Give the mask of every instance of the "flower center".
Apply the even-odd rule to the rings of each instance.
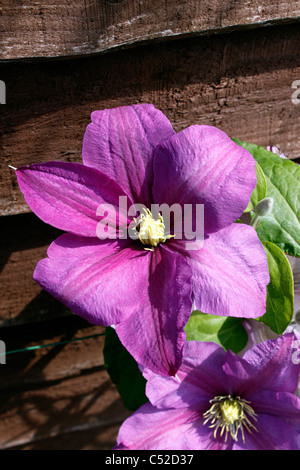
[[[149,209],[144,209],[144,214],[141,214],[138,220],[134,219],[135,225],[135,233],[136,235],[143,245],[150,246],[150,248],[146,248],[144,249],[153,251],[153,250],[159,243],[163,243],[174,235],[165,235],[165,227],[162,215],[160,213],[158,219],[154,219],[152,214]]]
[[[238,441],[238,434],[241,433],[243,442],[245,442],[245,428],[250,434],[252,433],[251,429],[257,430],[256,428],[250,420],[256,421],[256,415],[253,409],[250,405],[250,402],[239,397],[232,398],[229,394],[228,396],[218,396],[209,401],[212,405],[209,410],[204,413],[203,416],[205,420],[203,424],[210,422],[210,428],[214,428],[214,438],[216,438],[218,430],[220,430],[220,437],[222,437],[225,431],[225,443],[229,433],[235,441]]]

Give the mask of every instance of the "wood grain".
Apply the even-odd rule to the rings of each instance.
[[[93,372],[98,368],[103,368],[104,362],[102,353],[105,337],[105,327],[92,325],[83,319],[74,315],[70,315],[64,318],[50,317],[41,322],[18,325],[9,328],[5,327],[0,327],[0,339],[6,343],[6,365],[1,366],[0,393],[15,389],[28,389],[42,386],[44,382],[52,383],[67,378],[73,378],[89,372]]]
[[[130,413],[126,410],[104,367],[102,351],[104,343],[104,328],[92,326],[83,320],[74,316],[64,319],[40,322],[38,329],[32,325],[10,328],[0,328],[0,338],[5,341],[7,352],[36,345],[45,346],[40,349],[7,354],[5,365],[1,365],[0,392],[0,449],[30,448],[35,449],[63,448],[68,449],[84,448],[89,449],[111,449],[114,445],[119,426]]]
[[[165,113],[177,131],[195,123],[215,125],[232,136],[265,146],[276,145],[292,159],[299,159],[300,106],[292,103],[292,82],[300,79],[300,58],[299,1],[266,0],[262,6],[259,1],[155,0],[90,0],[58,1],[1,0],[0,77],[6,84],[6,104],[0,108],[0,299],[0,340],[5,341],[8,352],[39,345],[38,349],[7,354],[6,365],[0,364],[0,449],[31,449],[35,450],[60,449],[112,449],[120,425],[129,415],[107,373],[103,361],[104,328],[90,325],[47,294],[31,279],[36,263],[45,256],[49,245],[61,232],[41,222],[28,208],[18,188],[14,172],[8,167],[52,160],[81,161],[82,138],[92,110],[145,102],[151,102]],[[296,285],[296,308],[299,303],[299,290]]]
[[[5,326],[40,321],[69,314],[69,310],[45,292],[41,288],[32,278],[35,267],[38,261],[46,256],[47,249],[51,242],[62,233],[43,223],[32,212],[24,215],[4,217],[0,217],[0,296],[1,300],[0,307],[0,326]]]
[[[93,424],[90,423],[86,426],[80,426],[69,429],[65,429],[63,433],[48,435],[46,433],[42,436],[37,435],[32,439],[18,445],[14,445],[9,447],[10,450],[94,450],[111,451],[116,443],[117,434],[121,423],[104,425],[95,423],[96,419]],[[119,419],[125,419],[128,415],[122,415],[122,411],[119,410],[119,405],[120,401],[119,400],[113,403],[113,410],[117,413],[119,413]]]
[[[262,145],[277,145],[291,158],[299,158],[300,106],[292,103],[292,82],[300,77],[300,31],[297,25],[272,27],[253,31],[231,33],[218,36],[188,39],[111,53],[103,56],[82,59],[21,64],[22,63],[0,65],[0,74],[7,84],[7,104],[1,108],[0,135],[2,154],[0,170],[0,214],[15,214],[29,210],[18,188],[13,170],[8,167],[50,160],[81,161],[81,146],[86,125],[90,122],[90,114],[93,110],[150,101],[168,116],[176,131],[195,123],[215,125],[232,136]]]
[[[194,34],[211,34],[219,31],[239,29],[243,27],[257,27],[280,22],[289,22],[297,20],[300,16],[300,7],[297,1],[266,0],[262,3],[258,0],[226,0],[221,2],[216,0],[125,0],[117,2],[113,0],[75,0],[71,3],[66,0],[35,2],[28,0],[2,0],[0,13],[2,21],[0,45],[0,58],[5,60],[23,58],[69,56],[98,53],[147,41],[162,40]]]

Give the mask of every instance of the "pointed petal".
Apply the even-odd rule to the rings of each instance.
[[[274,340],[267,340],[251,349],[245,353],[244,358],[252,367],[259,368],[255,377],[252,375],[244,386],[247,388],[247,393],[252,393],[256,390],[266,389],[294,393],[298,384],[298,379],[300,371],[300,365],[299,360],[294,360],[294,356],[298,353],[295,345],[299,345],[294,334],[290,333],[281,336]]]
[[[245,444],[241,439],[233,445],[233,450],[300,450],[300,438],[299,433],[296,433],[294,427],[277,417],[266,414],[259,414],[257,423],[255,423],[257,430],[252,432],[252,434],[246,431],[245,436]]]
[[[140,293],[148,283],[148,276],[150,255],[145,250],[138,248],[127,240],[120,240],[112,242],[101,241],[96,238],[88,238],[80,237],[70,234],[64,234],[52,243],[48,250],[48,258],[41,260],[35,269],[34,278],[44,289],[68,307],[76,314],[84,318],[91,323],[106,326],[114,325],[130,315],[142,306]]]
[[[96,170],[86,167],[82,164],[62,162],[48,162],[41,164],[35,164],[25,167],[20,167],[16,172],[19,185],[27,203],[33,212],[43,221],[59,229],[81,235],[91,237],[97,237],[97,225],[101,219],[100,216],[105,214],[105,209],[98,217],[97,212],[101,206],[105,208],[111,205],[107,220],[109,225],[115,233],[115,227],[121,225],[128,226],[127,213],[119,212],[119,196],[127,197],[119,185],[104,174]]]
[[[291,423],[300,433],[300,399],[296,396],[291,393],[287,392],[279,392],[270,390],[267,390],[251,395],[251,399],[257,413],[262,413],[276,416],[284,421]]]
[[[234,224],[205,238],[203,247],[199,250],[185,251],[190,260],[193,270],[193,290],[195,298],[196,308],[205,313],[246,318],[254,318],[262,316],[266,309],[266,288],[269,281],[269,270],[265,251],[254,229],[244,224]],[[175,241],[171,247],[175,246]]]
[[[226,377],[222,369],[226,356],[226,352],[218,345],[214,343],[193,341],[187,341],[184,346],[182,363],[175,377],[166,377],[155,374],[151,371],[147,370],[142,373],[147,380],[146,389],[146,394],[152,404],[158,408],[182,408],[194,406],[203,412],[207,411],[209,401],[211,398],[222,393],[226,390]]]
[[[149,207],[151,202],[151,188],[153,177],[152,161],[153,157],[153,151],[157,144],[173,135],[174,131],[170,123],[163,113],[150,104],[135,105],[120,107],[93,112],[91,117],[92,121],[88,126],[85,133],[83,144],[83,160],[84,164],[98,169],[117,181],[136,203],[141,203]]]
[[[234,354],[229,350],[227,353],[226,360],[222,368],[225,374],[230,387],[230,392],[232,395],[243,396],[248,397],[251,392],[248,387],[258,371],[259,370],[242,358]]]
[[[208,432],[202,425],[202,420],[197,411],[188,409],[170,410],[158,410],[148,403],[147,403],[125,421],[120,428],[118,436],[116,449],[120,450],[124,449],[129,450],[182,450],[203,449],[203,444],[207,444],[204,439]],[[200,435],[199,431],[202,428],[204,436]],[[212,443],[210,439],[208,445]]]
[[[247,397],[251,400],[252,395],[258,392],[265,390],[280,392],[294,392],[297,388],[300,369],[300,364],[293,361],[293,354],[295,350],[293,347],[295,336],[292,334],[286,334],[275,340],[267,340],[246,352],[242,359],[230,352],[227,353],[226,361],[223,367],[232,389],[233,393]]]
[[[180,366],[182,355],[182,350],[185,340],[184,326],[187,322],[191,312],[192,306],[190,280],[191,270],[187,262],[181,255],[171,252],[167,248],[159,246],[151,253],[149,284],[144,286],[140,291],[140,303],[134,314],[116,327],[116,331],[122,343],[139,364],[163,375],[174,375]]]
[[[236,144],[223,132],[215,127],[194,125],[187,128],[168,139],[157,147],[153,164],[154,172],[153,199],[155,203],[160,204],[166,203],[170,206],[176,203],[183,204],[204,204],[204,233],[211,233],[227,226],[236,221],[247,207],[252,192],[256,185],[255,160],[249,152]]]

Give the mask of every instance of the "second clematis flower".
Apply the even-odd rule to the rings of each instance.
[[[114,325],[121,341],[139,364],[163,375],[174,375],[180,366],[185,338],[184,328],[194,307],[205,313],[250,318],[260,317],[265,313],[266,299],[266,287],[269,281],[269,272],[265,252],[253,227],[234,223],[246,208],[256,183],[255,161],[249,152],[236,144],[223,132],[215,127],[194,125],[176,134],[166,116],[149,103],[92,112],[92,121],[86,129],[83,144],[83,163],[50,162],[22,167],[16,170],[19,186],[29,206],[35,214],[45,222],[68,233],[62,235],[49,246],[47,258],[40,261],[35,269],[34,278],[41,286],[73,311],[93,324]],[[187,240],[176,237],[173,219],[167,233],[162,215],[154,216],[151,210],[152,204],[195,208],[198,204],[204,206],[203,240],[198,249],[190,249]],[[141,204],[147,209],[137,218],[120,210],[120,198],[126,199],[128,205]],[[97,233],[100,222],[105,220],[108,237],[113,234],[113,221],[117,222],[118,239],[100,239]],[[112,207],[115,214],[99,212],[99,207]],[[137,237],[123,236],[129,226]],[[195,225],[196,215],[192,215],[191,230]]]
[[[275,340],[268,340],[255,346],[240,357],[214,343],[191,341],[185,343],[183,350],[183,360],[176,377],[162,377],[144,369],[144,375],[147,380],[146,391],[149,401],[132,414],[121,426],[117,438],[116,450],[300,450],[300,400],[296,395],[300,371],[299,344],[294,334],[286,334]]]

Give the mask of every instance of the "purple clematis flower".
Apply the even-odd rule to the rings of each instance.
[[[73,311],[93,324],[114,325],[121,341],[138,363],[160,374],[174,375],[180,365],[185,337],[184,329],[194,305],[201,311],[208,313],[249,318],[258,317],[265,313],[266,287],[269,281],[269,272],[265,253],[253,227],[234,223],[246,208],[256,183],[255,161],[249,152],[236,144],[222,131],[210,126],[192,126],[176,134],[167,118],[151,104],[143,104],[92,112],[92,121],[87,127],[83,143],[83,164],[52,162],[21,167],[16,171],[20,189],[33,212],[45,222],[67,232],[54,241],[48,251],[48,257],[39,262],[34,273],[34,278],[41,286]],[[204,205],[204,241],[201,250],[188,250],[185,239],[176,239],[173,228],[166,235],[163,217],[155,218],[150,211],[152,204]],[[148,210],[137,219],[120,209],[120,198],[126,199],[129,207],[135,203],[143,204]],[[104,223],[109,238],[100,239],[98,235],[99,224]],[[124,237],[124,230],[133,224],[137,238]],[[100,214],[97,208],[108,205],[113,210]],[[116,232],[120,238],[113,239]]]
[[[143,372],[147,380],[146,393],[150,401],[144,405],[124,422],[120,428],[115,449],[122,450],[285,450],[300,450],[300,399],[293,394],[297,387],[300,368],[299,352],[295,348],[295,335],[287,334],[275,340],[268,340],[254,347],[241,358],[235,355],[231,351],[225,352],[218,344],[192,341],[185,344],[182,363],[176,378],[159,376],[149,371]]]

